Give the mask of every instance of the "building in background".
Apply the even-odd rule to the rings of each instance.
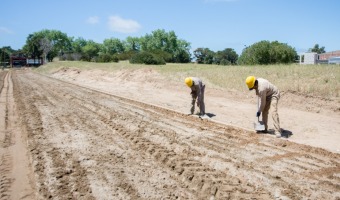
[[[38,66],[43,64],[43,60],[42,58],[38,58],[32,59],[34,58],[28,58],[24,56],[11,56],[10,59],[10,63],[9,63],[11,67],[16,67],[33,66]]]
[[[340,57],[340,50],[337,51],[327,52],[326,53],[318,54],[319,58],[318,60],[328,60],[333,57]]]
[[[340,64],[340,50],[337,51],[327,52],[326,53],[318,54],[314,52],[312,52],[304,53],[300,54],[300,58],[299,63],[302,64]]]
[[[310,53],[304,53],[300,55],[300,60],[299,60],[300,62],[298,63],[303,64],[316,64],[317,58],[317,53],[312,52]]]
[[[332,57],[328,59],[328,64],[340,64],[340,57]]]

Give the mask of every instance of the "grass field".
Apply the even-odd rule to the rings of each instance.
[[[50,73],[65,67],[70,68],[76,68],[84,70],[98,69],[110,72],[121,69],[130,69],[151,68],[161,73],[170,79],[177,81],[184,81],[184,78],[188,76],[196,76],[201,78],[212,87],[223,88],[229,90],[247,91],[245,80],[248,75],[252,75],[264,78],[275,84],[281,91],[292,91],[307,95],[329,98],[338,98],[340,95],[340,66],[336,65],[300,65],[296,64],[292,65],[277,65],[255,66],[224,66],[212,65],[190,64],[177,64],[169,63],[165,65],[143,65],[129,64],[129,62],[109,63],[99,63],[72,61],[55,61],[35,69],[36,70],[42,73]]]

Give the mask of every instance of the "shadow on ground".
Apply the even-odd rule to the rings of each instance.
[[[288,138],[292,136],[294,134],[290,131],[285,129],[280,129],[282,130],[281,133],[281,137],[286,138]],[[261,131],[257,131],[257,134],[264,134],[275,135],[275,130],[271,129],[270,128],[267,132]]]
[[[206,113],[207,116],[211,118],[217,115],[214,115],[216,114],[211,113]]]

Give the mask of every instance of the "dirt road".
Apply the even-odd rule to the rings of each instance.
[[[0,145],[0,199],[177,199],[340,199],[340,155],[321,149],[252,133],[246,130],[196,118],[148,104],[108,94],[40,75],[27,70],[10,71],[6,76],[2,75],[1,106]],[[17,174],[20,165],[25,171],[22,179]],[[17,155],[27,159],[17,160]]]

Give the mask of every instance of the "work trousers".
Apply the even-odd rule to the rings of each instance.
[[[271,108],[273,122],[275,133],[281,133],[280,123],[279,119],[278,110],[278,104],[279,98],[275,96],[272,96],[271,98],[266,101],[266,104],[262,114],[262,120],[265,126],[265,129],[268,130],[268,116],[270,108]]]
[[[205,105],[204,100],[205,84],[202,88],[200,97],[202,98],[198,98],[197,92],[192,92],[191,94],[192,98],[191,107],[191,112],[193,115],[195,108],[195,103],[197,99],[197,106],[199,107],[200,111],[200,115],[204,115],[205,113]]]

